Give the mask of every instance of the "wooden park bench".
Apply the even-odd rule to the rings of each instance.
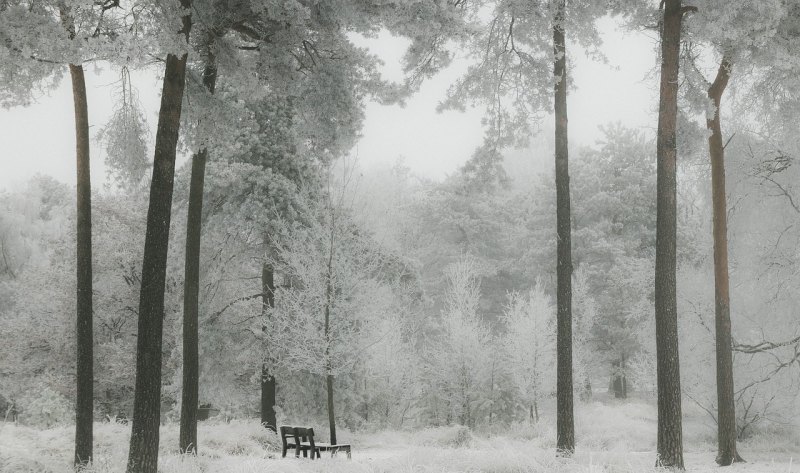
[[[291,448],[295,449],[295,455],[299,458],[301,451],[304,457],[308,457],[308,452],[311,452],[311,459],[320,458],[320,451],[330,451],[332,457],[340,451],[345,452],[349,460],[351,457],[351,446],[348,444],[339,444],[319,443],[315,442],[313,428],[296,427],[288,426],[280,426],[280,433],[282,444],[282,457],[286,457],[287,451]]]

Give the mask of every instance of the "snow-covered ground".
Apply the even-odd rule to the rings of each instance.
[[[652,466],[655,459],[655,408],[650,402],[630,401],[625,403],[597,402],[578,407],[576,422],[578,448],[575,456],[569,459],[557,458],[552,448],[554,432],[550,418],[535,426],[523,424],[473,434],[463,427],[446,427],[416,431],[386,431],[374,433],[340,434],[340,441],[353,443],[353,459],[325,457],[319,461],[291,458],[281,459],[276,437],[268,434],[254,421],[233,421],[229,423],[201,423],[199,430],[200,454],[197,458],[177,455],[177,425],[171,424],[162,427],[160,471],[164,473],[224,472],[241,473],[363,472],[376,473],[481,472],[504,473],[538,472],[569,473],[635,473],[656,471]],[[689,410],[684,421],[686,471],[699,472],[764,473],[800,473],[800,436],[796,428],[763,432],[741,443],[740,451],[749,462],[721,470],[715,464],[714,428],[697,413]],[[70,472],[73,427],[67,426],[45,430],[10,424],[0,424],[0,472]],[[97,423],[95,429],[95,472],[122,472],[126,461],[129,427],[117,424]]]

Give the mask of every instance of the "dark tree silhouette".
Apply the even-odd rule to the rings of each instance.
[[[77,176],[77,256],[76,260],[77,282],[77,299],[76,338],[77,355],[76,376],[77,381],[75,451],[74,459],[75,465],[86,465],[91,461],[93,454],[93,324],[92,301],[92,247],[90,147],[87,98],[83,66],[70,64],[69,68],[72,81],[76,138]]]
[[[203,194],[206,164],[208,152],[204,147],[193,156],[192,161],[187,222],[184,293],[183,334],[182,395],[179,442],[181,453],[197,453],[197,414],[199,398],[199,343],[198,322],[199,300],[200,255],[202,220]],[[203,83],[207,90],[213,94],[216,86],[217,70],[214,56],[209,45],[203,75]]]
[[[276,398],[276,379],[269,369],[269,363],[265,362],[262,366],[261,389],[261,423],[267,428],[273,431],[277,430],[276,423],[277,423],[275,410]],[[262,265],[262,286],[263,312],[265,317],[269,316],[269,312],[274,306],[274,297],[275,289],[273,268],[267,264]],[[266,324],[264,328],[266,331]]]
[[[557,80],[554,90],[555,132],[556,211],[557,229],[557,416],[557,450],[563,454],[571,454],[575,447],[573,408],[572,341],[572,259],[571,255],[570,190],[568,166],[567,74],[564,24],[565,18],[565,0],[558,0],[553,26],[554,66],[554,76]]]
[[[733,65],[730,57],[724,56],[714,80],[708,90],[708,96],[715,107],[715,114],[707,120],[707,128],[712,132],[708,139],[711,166],[713,219],[715,293],[716,357],[718,412],[717,418],[718,428],[718,455],[716,460],[719,465],[728,466],[735,462],[743,461],[737,451],[736,439],[737,435],[734,393],[730,309],[728,261],[726,186],[725,180],[724,147],[722,140],[720,109],[722,95],[727,86]]]
[[[164,296],[176,153],[186,73],[187,53],[179,57],[169,53],[166,60],[155,145],[155,150],[147,219],[139,305],[135,388],[131,438],[127,468],[127,473],[157,473],[160,417]],[[191,25],[191,0],[180,0],[181,5],[187,13],[183,16],[181,32],[188,42]]]
[[[686,9],[682,7],[681,0],[667,0],[662,3],[664,11],[661,38],[661,61],[660,100],[657,136],[657,212],[656,235],[655,298],[658,409],[657,464],[662,466],[683,469],[681,392],[677,322],[676,277],[676,138],[678,82],[681,28],[682,19]]]

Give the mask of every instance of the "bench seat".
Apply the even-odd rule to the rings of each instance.
[[[351,458],[351,444],[343,444],[315,443],[313,445],[309,442],[300,442],[299,447],[300,451],[309,451],[313,448],[316,454],[316,458],[320,458],[320,451],[330,451],[332,456],[340,451],[345,452],[348,458]]]

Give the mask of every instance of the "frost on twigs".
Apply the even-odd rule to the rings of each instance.
[[[123,66],[121,70],[121,78],[117,85],[115,109],[111,117],[104,127],[97,134],[95,139],[105,145],[106,158],[105,162],[108,167],[108,173],[121,188],[134,188],[140,184],[150,166],[147,156],[147,140],[149,131],[144,114],[138,99],[138,94],[132,85],[128,68]]]
[[[3,6],[0,10],[0,64],[0,107],[26,106],[32,103],[40,95],[58,85],[65,71],[64,63],[62,57],[66,51],[66,32],[57,21],[38,8],[29,9],[19,5]]]

